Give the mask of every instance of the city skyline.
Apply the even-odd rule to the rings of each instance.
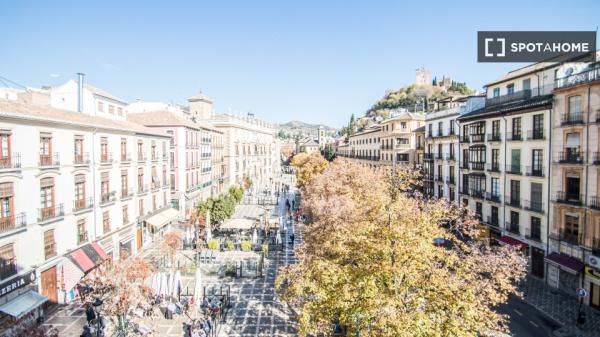
[[[185,99],[201,90],[213,99],[218,113],[254,113],[260,118],[279,123],[296,120],[338,127],[346,124],[351,113],[360,116],[389,89],[394,89],[413,83],[415,69],[423,65],[437,76],[447,75],[478,91],[490,79],[526,64],[482,64],[476,62],[476,31],[481,30],[593,30],[598,28],[593,13],[598,4],[591,1],[580,1],[578,6],[570,6],[568,15],[578,18],[577,22],[562,23],[556,18],[564,14],[557,0],[543,5],[518,3],[518,12],[511,3],[496,7],[477,3],[477,10],[470,4],[459,5],[437,4],[425,8],[387,2],[369,4],[333,2],[328,4],[281,4],[270,2],[250,5],[238,2],[222,5],[206,3],[201,5],[189,3],[144,5],[143,15],[137,15],[142,3],[121,4],[117,7],[92,4],[60,4],[26,3],[2,5],[4,13],[13,13],[6,20],[6,48],[0,56],[4,68],[0,75],[25,86],[57,85],[75,77],[75,72],[84,72],[88,83],[104,88],[130,102],[137,99],[185,104]]]

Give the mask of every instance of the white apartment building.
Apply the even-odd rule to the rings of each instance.
[[[42,294],[51,302],[62,303],[72,300],[73,288],[83,274],[93,268],[97,259],[111,257],[117,259],[124,253],[134,254],[168,223],[152,222],[153,215],[169,209],[169,183],[167,177],[169,158],[166,151],[169,139],[167,134],[125,121],[125,106],[115,99],[97,92],[92,95],[93,99],[72,111],[50,107],[51,102],[56,101],[66,107],[76,93],[70,93],[61,87],[57,94],[53,90],[21,93],[17,101],[0,100],[0,141],[2,145],[0,159],[0,203],[2,210],[0,221],[0,252],[3,262],[0,274],[0,282],[12,286],[0,295],[0,305],[12,301],[20,301],[20,296],[33,296],[24,294],[27,285]],[[99,113],[100,102],[108,103],[107,113]]]
[[[459,127],[456,119],[460,114],[460,107],[465,105],[467,101],[466,97],[457,98],[449,97],[436,103],[436,111],[428,113],[425,118],[426,123],[425,138],[424,171],[424,193],[430,196],[434,196],[438,198],[445,198],[451,202],[458,200],[457,178],[459,173],[457,160],[459,151],[458,134]]]
[[[552,106],[552,90],[556,65],[539,63],[509,73],[487,84],[485,107],[460,116],[461,133],[460,138],[460,191],[462,204],[472,209],[500,242],[517,246],[530,256],[531,274],[543,278],[549,224],[550,150],[549,135]]]
[[[344,157],[352,161],[374,167],[379,166],[380,161],[381,143],[381,139],[382,133],[380,125],[374,125],[361,132],[348,136],[347,142],[347,146],[338,148],[337,156]]]
[[[417,154],[417,130],[425,124],[425,119],[424,114],[407,112],[400,112],[395,116],[385,120],[380,123],[381,129],[381,145],[380,160],[382,165],[388,165],[392,166],[399,165],[405,165],[415,167],[419,161]]]

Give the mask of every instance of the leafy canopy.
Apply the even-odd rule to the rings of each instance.
[[[474,240],[476,221],[464,216],[465,211],[442,201],[425,200],[418,195],[404,193],[403,189],[414,184],[397,177],[411,177],[412,173],[392,176],[338,159],[306,182],[302,197],[302,210],[313,221],[305,226],[304,241],[297,252],[298,263],[286,267],[277,279],[277,286],[283,298],[298,308],[300,334],[331,333],[331,322],[340,322],[352,336],[358,332],[366,336],[396,337],[401,336],[472,336],[489,335],[492,331],[505,330],[505,318],[493,310],[494,306],[507,300],[508,295],[516,291],[515,283],[524,276],[526,259],[511,248],[490,246],[485,240]],[[433,238],[445,238],[449,244],[443,246],[433,245]]]

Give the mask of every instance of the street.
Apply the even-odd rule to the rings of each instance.
[[[520,337],[525,337],[552,336],[552,331],[561,328],[559,324],[555,322],[546,315],[534,307],[515,296],[510,296],[508,303],[499,307],[498,312],[505,314],[509,316],[509,327],[511,336]]]

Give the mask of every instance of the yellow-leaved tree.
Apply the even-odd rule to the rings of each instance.
[[[425,200],[418,192],[413,191],[415,184],[409,181],[415,174],[401,170],[392,176],[386,171],[373,170],[338,158],[322,172],[309,179],[304,187],[302,209],[312,222],[305,225],[304,241],[297,251],[298,263],[285,267],[276,282],[283,299],[298,309],[300,334],[332,333],[332,323],[337,322],[346,329],[348,335],[388,337],[415,336],[484,336],[505,329],[505,318],[492,309],[495,305],[506,301],[509,294],[517,292],[516,284],[525,274],[526,259],[511,247],[494,246],[483,240],[475,240],[477,223],[465,211],[444,201]]]
[[[303,152],[295,155],[292,159],[291,165],[296,169],[297,180],[297,184],[299,188],[304,187],[309,181],[322,172],[328,167],[329,162],[319,153],[314,153],[310,154]]]

